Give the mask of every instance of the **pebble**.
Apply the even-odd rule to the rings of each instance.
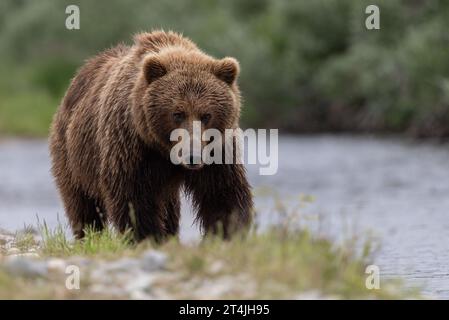
[[[20,252],[22,253],[12,254],[7,255],[10,257],[22,257],[35,258],[39,258],[39,254],[35,252],[23,252],[25,253]]]
[[[49,271],[58,272],[64,273],[66,269],[66,261],[65,261],[62,259],[57,258],[53,258],[47,261],[47,267]]]
[[[89,291],[92,293],[97,294],[101,296],[105,295],[106,296],[120,298],[124,296],[124,291],[117,287],[114,287],[100,283],[96,284],[94,284],[90,287]]]
[[[156,278],[156,275],[152,274],[144,273],[140,273],[142,274],[137,275],[132,279],[126,283],[125,288],[126,291],[130,293],[136,293],[138,292],[144,294],[148,294],[151,288],[152,283],[153,283]]]
[[[217,274],[223,271],[225,266],[223,262],[221,261],[215,261],[210,265],[209,270],[209,272],[213,274]]]
[[[3,245],[13,242],[14,238],[13,236],[8,235],[0,234],[0,245]]]
[[[68,264],[76,265],[80,267],[87,267],[93,264],[94,262],[94,261],[85,257],[77,256],[73,256],[68,259]]]
[[[7,252],[8,255],[15,255],[20,254],[21,251],[17,248],[13,247],[14,248],[9,248]]]
[[[333,295],[325,295],[321,292],[317,290],[310,290],[301,293],[292,298],[294,299],[292,300],[336,300],[340,299],[337,296]]]
[[[154,250],[149,250],[145,252],[144,252],[141,258],[142,269],[149,272],[154,271],[162,270],[165,269],[167,262],[167,255],[164,253]]]
[[[19,257],[11,257],[7,259],[4,265],[7,272],[13,275],[26,277],[31,278],[42,277],[46,277],[48,274],[47,264],[45,262],[32,259],[26,257],[22,257],[18,256]]]
[[[102,266],[102,270],[105,272],[129,272],[139,267],[139,262],[137,259],[129,258],[123,258],[118,260],[107,263]]]

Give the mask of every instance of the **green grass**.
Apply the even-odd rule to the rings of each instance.
[[[130,231],[124,234],[120,234],[107,227],[103,232],[98,232],[90,228],[85,230],[85,238],[81,241],[73,241],[66,238],[67,230],[60,223],[55,229],[50,229],[45,222],[39,226],[42,238],[42,244],[39,249],[41,254],[44,256],[65,257],[70,256],[82,256],[91,257],[95,256],[110,257],[116,257],[128,251],[132,250],[135,246],[132,242],[132,237]]]

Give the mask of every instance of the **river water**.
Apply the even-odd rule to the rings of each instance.
[[[250,180],[256,191],[256,206],[259,212],[258,221],[261,226],[276,222],[277,216],[272,209],[272,194],[276,192],[293,214],[293,205],[300,194],[313,196],[314,200],[299,209],[299,217],[314,231],[339,240],[353,236],[370,234],[380,241],[380,249],[374,256],[374,263],[380,267],[381,277],[392,277],[404,279],[407,285],[422,287],[425,294],[440,298],[449,298],[449,196],[449,146],[433,144],[429,142],[420,144],[393,138],[383,138],[322,135],[318,136],[281,137],[279,145],[279,168],[277,174],[270,176],[261,176],[256,166],[248,166]],[[27,225],[35,225],[38,217],[53,226],[59,221],[65,222],[63,210],[49,172],[50,166],[46,142],[37,140],[1,140],[0,145],[0,228],[15,230]],[[198,237],[198,232],[192,224],[192,218],[188,202],[183,201],[183,215],[181,233],[183,239]]]

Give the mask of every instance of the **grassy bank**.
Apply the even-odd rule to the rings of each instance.
[[[122,236],[108,230],[102,233],[89,232],[83,242],[68,240],[62,228],[50,231],[44,228],[39,236],[27,232],[14,235],[9,242],[3,241],[0,268],[0,298],[35,298],[39,299],[68,298],[158,298],[175,299],[181,298],[194,299],[248,298],[261,299],[272,298],[295,299],[392,298],[410,297],[411,293],[402,290],[399,283],[382,280],[380,290],[368,290],[365,286],[366,277],[365,268],[370,261],[369,244],[362,255],[355,255],[354,245],[335,246],[328,240],[315,237],[305,230],[289,230],[279,227],[262,233],[252,233],[245,238],[237,237],[227,242],[214,238],[207,239],[198,244],[183,244],[174,239],[161,246],[155,246],[148,242],[133,245],[128,235]],[[65,285],[66,278],[65,269],[69,265],[79,266],[81,270],[81,290],[66,290]]]

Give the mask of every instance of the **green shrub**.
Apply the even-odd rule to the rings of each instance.
[[[245,100],[242,123],[247,126],[276,127],[294,131],[341,130],[405,131],[427,136],[449,136],[449,49],[446,29],[449,18],[449,2],[441,0],[421,1],[387,0],[374,1],[380,7],[380,30],[365,30],[365,8],[373,1],[330,0],[304,1],[273,0],[251,1],[223,0],[213,2],[204,0],[168,1],[143,0],[117,1],[93,1],[81,0],[69,1],[43,0],[38,2],[6,0],[1,3],[0,18],[0,57],[11,70],[0,75],[0,98],[12,99],[6,96],[18,93],[4,88],[24,84],[30,91],[47,92],[52,98],[60,99],[75,69],[88,57],[119,42],[131,43],[131,35],[139,31],[160,28],[177,30],[190,37],[204,50],[218,57],[235,56],[240,60],[242,71],[240,82]],[[69,4],[78,4],[81,12],[81,29],[69,31],[65,27],[65,7]],[[0,131],[11,131],[1,123]]]

